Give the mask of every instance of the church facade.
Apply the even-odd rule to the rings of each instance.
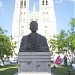
[[[29,25],[31,21],[37,21],[38,25],[38,31],[37,32],[42,35],[46,37],[48,40],[54,35],[56,35],[56,19],[55,15],[54,6],[53,0],[39,0],[39,11],[36,10],[35,4],[34,4],[32,12],[30,12],[29,7],[29,0],[15,0],[15,7],[13,16],[12,31],[12,38],[13,38],[12,42],[15,42],[16,40],[16,44],[15,53],[18,53],[20,44],[22,37],[30,33]]]

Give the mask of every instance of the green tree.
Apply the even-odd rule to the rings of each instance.
[[[11,44],[9,37],[8,37],[5,35],[0,35],[0,54],[3,55],[8,55],[6,56],[12,55]]]
[[[69,22],[70,28],[69,32],[68,30],[69,35],[68,33],[68,39],[67,37],[68,41],[69,49],[72,50],[70,51],[74,53],[75,51],[75,18],[72,18],[70,24]]]
[[[60,53],[64,53],[65,51],[65,49],[63,48],[67,47],[67,39],[66,41],[67,36],[66,32],[63,30],[62,29],[60,33],[57,37],[57,42],[56,40],[57,44],[56,42],[58,50],[57,54],[58,53],[59,54]]]
[[[75,51],[75,33],[71,33],[68,37],[67,39],[68,41],[68,47],[70,51],[74,53]]]
[[[57,47],[57,52],[58,54],[63,53],[66,51],[66,52],[70,52],[69,51],[73,53],[75,53],[75,18],[72,18],[69,24],[70,26],[70,31],[69,29],[66,33],[64,30],[61,30],[60,34],[55,36],[51,39],[50,40],[49,42],[51,46],[52,51],[55,51]],[[56,40],[55,41],[55,39],[56,39]]]
[[[56,49],[57,47],[57,49],[56,53],[61,54],[59,53],[64,53],[65,52],[64,47],[68,46],[67,45],[67,39],[66,41],[67,36],[66,32],[63,30],[61,30],[60,34],[55,36],[51,39],[50,40],[49,42],[51,46],[52,51],[55,51]]]
[[[75,28],[75,18],[72,18],[69,24],[71,28],[71,31],[74,32]]]
[[[0,34],[5,35],[5,34],[7,31],[8,30],[4,30],[4,29],[0,27]]]
[[[52,53],[53,55],[53,53],[56,49],[57,44],[56,43],[56,36],[54,34],[53,38],[50,38],[49,42],[50,46],[50,50]]]
[[[1,58],[3,62],[4,55],[6,55],[8,57],[12,55],[13,55],[14,50],[14,46],[15,44],[11,42],[11,41],[10,37],[6,36],[5,32],[6,34],[6,30],[3,30],[1,27],[0,30],[0,60]]]

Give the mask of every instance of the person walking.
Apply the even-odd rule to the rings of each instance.
[[[75,61],[73,61],[72,66],[72,67],[75,72]]]
[[[67,58],[65,54],[64,59],[64,65],[67,66]]]
[[[60,67],[60,65],[62,61],[61,57],[59,56],[58,56],[55,62],[55,65],[56,63],[57,67]]]

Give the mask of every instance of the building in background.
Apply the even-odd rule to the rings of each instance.
[[[29,25],[32,20],[33,22],[33,20],[38,22],[38,32],[37,30],[38,33],[43,35],[44,36],[48,39],[49,39],[54,35],[56,35],[56,19],[55,15],[54,6],[53,0],[39,0],[39,11],[36,10],[35,4],[34,4],[32,12],[29,10],[29,0],[15,0],[15,7],[13,16],[12,31],[12,35],[13,41],[12,39],[13,43],[15,40],[17,42],[15,50],[15,53],[18,53],[21,40],[23,36],[29,34],[30,32]]]

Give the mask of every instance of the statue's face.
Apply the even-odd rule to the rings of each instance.
[[[36,32],[38,29],[38,25],[35,23],[31,23],[30,25],[30,29],[32,32]]]

